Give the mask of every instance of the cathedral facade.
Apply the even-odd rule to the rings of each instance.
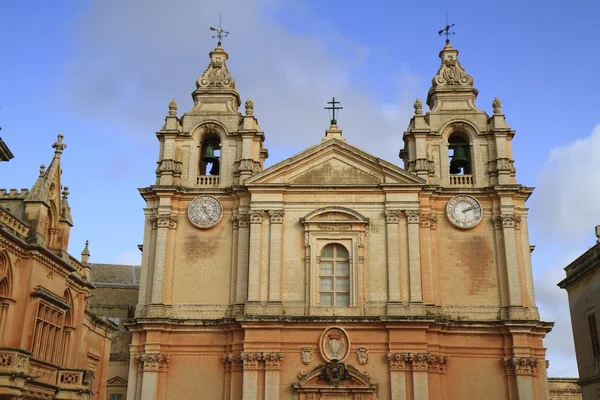
[[[447,43],[440,53],[441,64],[427,96],[428,113],[417,98],[400,154],[404,167],[380,159],[347,142],[334,119],[321,142],[265,170],[264,162],[268,154],[252,101],[246,101],[243,115],[238,110],[242,103],[227,65],[228,55],[220,45],[210,53],[210,64],[196,83],[193,108],[179,117],[176,101],[171,101],[165,124],[157,134],[160,148],[155,184],[139,189],[146,202],[142,266],[138,306],[128,325],[132,338],[127,396],[128,400],[179,399],[275,400],[474,399],[548,399],[544,338],[553,324],[540,321],[534,297],[526,201],[534,189],[517,183],[510,144],[516,132],[507,125],[500,100],[495,99],[491,116],[477,107],[473,79],[460,64],[457,50]]]

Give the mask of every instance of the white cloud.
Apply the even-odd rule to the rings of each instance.
[[[69,63],[65,85],[68,97],[82,111],[96,117],[109,117],[117,125],[126,125],[130,133],[154,141],[154,133],[162,124],[168,102],[175,96],[182,112],[191,108],[191,91],[195,89],[194,83],[208,65],[208,53],[215,45],[208,27],[214,25],[222,12],[224,28],[232,32],[223,45],[230,57],[228,67],[236,81],[242,100],[251,97],[256,103],[255,112],[267,137],[266,147],[271,151],[270,164],[280,161],[276,156],[288,156],[320,141],[329,122],[324,103],[333,96],[342,101],[344,109],[338,120],[349,142],[362,147],[376,155],[399,164],[398,152],[402,145],[402,133],[409,119],[419,77],[406,70],[396,71],[397,76],[380,76],[381,85],[394,93],[392,104],[383,104],[367,93],[354,74],[357,67],[371,64],[374,73],[379,74],[377,57],[369,55],[369,48],[350,42],[298,2],[248,0],[204,3],[188,0],[173,3],[154,0],[124,2],[110,1],[93,3],[88,13],[74,29],[77,51]],[[320,31],[301,35],[290,31],[276,21],[279,13],[290,13],[290,7],[295,7],[295,23],[319,27]],[[338,44],[344,55],[334,54],[321,38],[325,34]]]
[[[536,195],[533,201],[532,216],[541,229],[549,236],[561,239],[579,239],[586,235],[591,236],[595,225],[600,224],[600,185],[598,179],[598,171],[600,171],[600,125],[597,125],[589,136],[552,149],[540,173]]]
[[[125,251],[115,255],[110,262],[114,264],[127,265],[141,265],[141,251]]]

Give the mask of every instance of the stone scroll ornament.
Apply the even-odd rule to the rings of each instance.
[[[320,351],[323,358],[328,362],[333,360],[342,361],[348,356],[350,348],[350,342],[347,334],[342,328],[333,327],[325,330],[322,334],[320,340]]]

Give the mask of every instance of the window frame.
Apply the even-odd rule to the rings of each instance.
[[[590,353],[592,360],[595,366],[600,360],[600,336],[598,333],[598,324],[595,313],[595,309],[591,309],[585,313],[587,334],[588,338],[588,342],[590,346]]]
[[[322,247],[318,262],[319,266],[319,301],[319,305],[329,307],[350,307],[350,297],[351,287],[350,283],[351,279],[351,267],[350,269],[351,260],[350,253],[345,245],[338,243],[330,243]],[[339,262],[346,262],[348,265],[348,270],[346,275],[339,274],[337,266]],[[347,290],[338,290],[337,285],[339,278],[346,278],[348,281],[348,286]],[[331,274],[324,274],[322,270],[321,265],[324,261],[333,263],[332,264]],[[332,305],[326,305],[322,304],[322,294],[332,294]],[[338,305],[338,295],[342,294],[348,294],[348,304],[344,305]],[[324,290],[321,284],[324,279],[331,279],[332,286],[331,290]],[[331,247],[332,251],[332,257],[324,257],[323,254],[327,247]],[[347,256],[343,258],[336,255],[340,247],[344,249],[347,255]]]

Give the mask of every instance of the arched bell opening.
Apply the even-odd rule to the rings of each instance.
[[[458,132],[451,135],[448,140],[448,151],[450,170],[450,175],[470,175],[472,172],[471,151],[468,137],[464,134]]]
[[[221,148],[221,143],[219,135],[213,132],[209,132],[202,137],[201,144],[200,171],[200,175],[205,175],[218,176],[220,172]]]

